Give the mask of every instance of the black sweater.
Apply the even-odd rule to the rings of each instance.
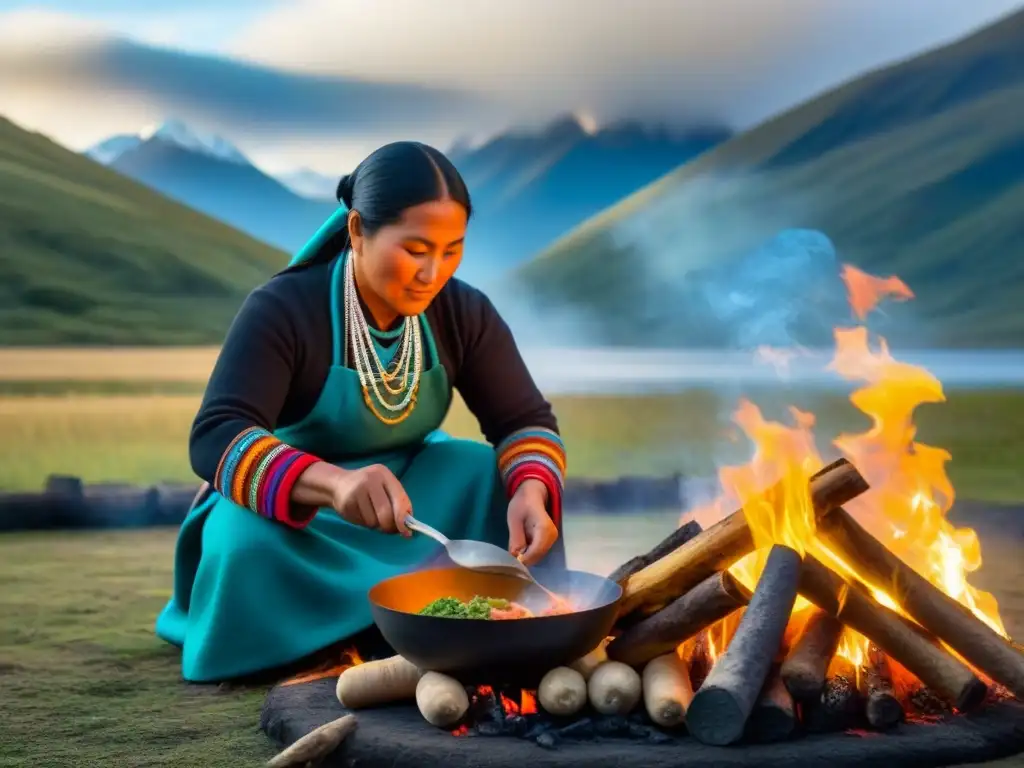
[[[302,420],[316,404],[332,361],[332,340],[330,294],[330,262],[284,271],[248,295],[228,332],[191,431],[189,458],[197,475],[216,486],[215,476],[222,457],[242,431],[256,427],[270,431]],[[454,278],[440,292],[425,313],[435,338],[440,363],[445,367],[449,379],[478,420],[483,435],[495,446],[514,433],[531,426],[557,432],[558,426],[550,405],[539,391],[518,350],[511,331],[484,293]]]

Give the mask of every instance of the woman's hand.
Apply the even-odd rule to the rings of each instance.
[[[408,538],[411,534],[404,521],[411,513],[411,503],[399,480],[387,467],[378,464],[355,470],[343,471],[334,482],[331,505],[341,517],[349,522],[388,533],[400,533]]]
[[[558,538],[558,530],[547,511],[548,491],[543,482],[531,478],[524,481],[519,485],[508,506],[509,552],[520,557],[525,565],[533,565],[546,555]]]

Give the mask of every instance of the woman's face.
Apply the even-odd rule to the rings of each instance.
[[[358,258],[359,274],[373,293],[394,312],[402,316],[412,316],[422,313],[452,276],[461,262],[468,213],[460,204],[451,200],[439,200],[408,208],[397,223],[383,227],[371,236],[362,235],[359,224],[350,221],[352,247]]]

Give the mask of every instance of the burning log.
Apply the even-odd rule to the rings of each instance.
[[[923,627],[954,649],[962,658],[996,682],[1006,686],[1018,699],[1024,699],[1024,656],[1009,642],[957,601],[944,593],[912,569],[869,533],[846,510],[837,510],[822,526],[818,535],[834,551],[863,570],[865,582],[892,592],[899,605]]]
[[[687,723],[690,733],[702,743],[722,746],[734,743],[743,736],[747,720],[760,694],[782,640],[796,596],[801,570],[801,557],[796,551],[782,546],[773,546],[749,604],[726,651],[718,660],[691,702],[687,715]]]
[[[740,509],[650,565],[628,577],[623,586],[624,593],[620,605],[619,616],[624,617],[636,610],[652,613],[718,571],[725,570],[754,549],[754,541],[743,510]],[[841,458],[822,469],[810,479],[810,494],[815,514],[820,516],[860,495],[868,489],[868,484],[853,465]]]
[[[894,691],[891,669],[885,654],[872,644],[868,650],[866,659],[859,676],[859,690],[865,701],[865,709],[867,720],[872,727],[879,729],[886,729],[894,726],[904,719],[904,709]]]
[[[830,674],[820,695],[814,702],[809,702],[804,705],[804,725],[808,732],[815,733],[834,732],[863,725],[864,713],[864,701],[860,694],[857,681],[857,671],[853,664],[845,659],[836,657],[830,667]]]
[[[777,667],[770,675],[762,690],[746,725],[745,736],[752,741],[762,743],[779,741],[789,738],[795,730],[798,722],[794,700],[784,683],[779,669]]]
[[[711,576],[658,612],[625,630],[623,634],[611,641],[607,648],[608,658],[638,667],[661,655],[672,652],[679,644],[749,603],[750,592],[725,570]]]
[[[661,559],[701,533],[701,526],[695,521],[690,521],[672,531],[669,535],[648,552],[643,555],[636,556],[617,568],[608,578],[613,581],[622,584],[635,573]]]
[[[925,684],[951,702],[961,711],[974,707],[984,699],[987,688],[968,667],[941,648],[933,639],[894,612],[879,604],[859,585],[849,585],[832,571],[810,556],[805,556],[800,577],[800,593],[819,608],[866,637]]]
[[[798,701],[807,702],[818,700],[824,688],[829,665],[836,651],[842,630],[842,623],[815,607],[811,612],[781,668],[781,678],[792,697]]]

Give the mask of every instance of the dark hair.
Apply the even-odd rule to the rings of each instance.
[[[360,162],[352,172],[341,179],[337,187],[337,199],[349,209],[359,212],[365,234],[371,235],[383,227],[397,222],[406,209],[447,197],[462,205],[470,217],[472,209],[469,193],[463,178],[450,160],[436,148],[418,142],[404,141],[383,145]],[[344,227],[327,240],[312,256],[301,263],[298,267],[329,261],[349,247],[348,228]]]

